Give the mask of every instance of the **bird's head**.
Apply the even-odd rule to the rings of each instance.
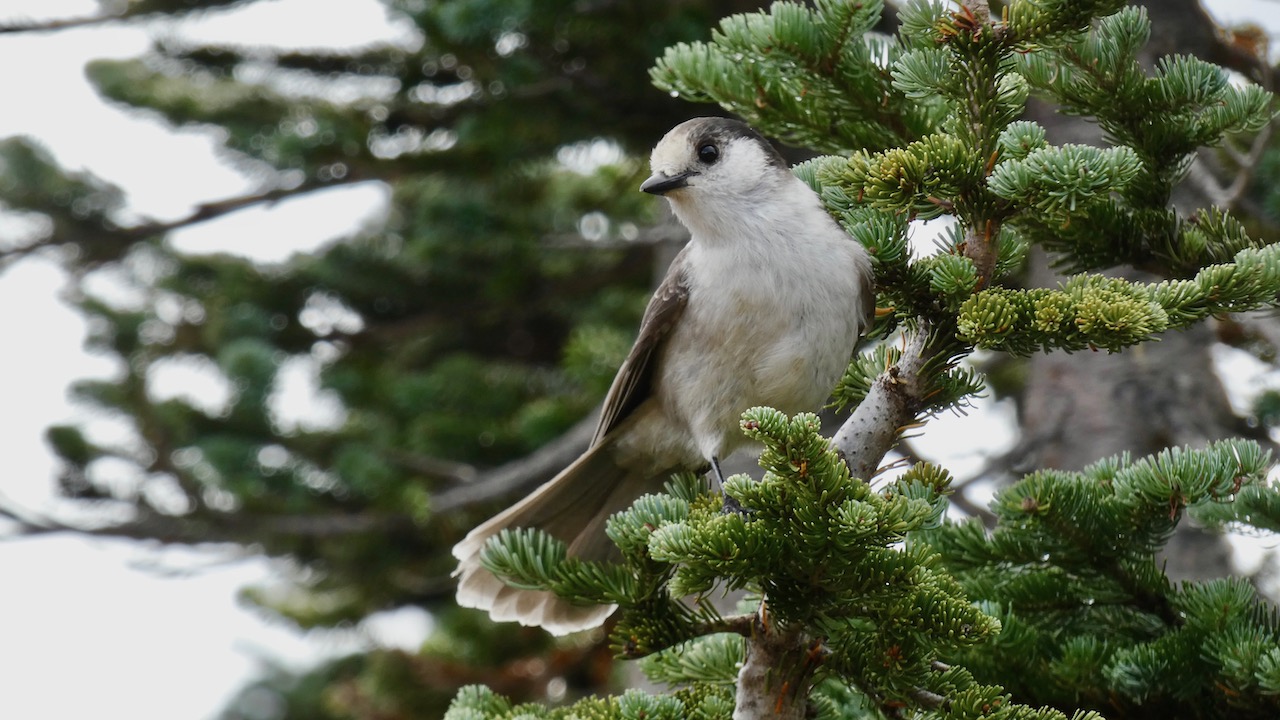
[[[656,146],[651,155],[651,176],[639,187],[643,192],[666,196],[679,210],[682,205],[702,205],[712,201],[721,204],[749,203],[767,197],[767,189],[782,177],[791,178],[785,160],[762,136],[740,121],[725,118],[705,117],[687,121],[673,128]]]

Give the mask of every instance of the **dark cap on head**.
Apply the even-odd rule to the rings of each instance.
[[[783,169],[787,168],[787,162],[770,142],[744,122],[735,119],[716,117],[696,118],[688,122],[689,128],[688,132],[692,145],[696,147],[707,142],[716,141],[720,144],[726,144],[735,139],[747,139],[759,144],[770,164]]]

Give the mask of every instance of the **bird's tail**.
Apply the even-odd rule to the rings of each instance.
[[[639,495],[660,490],[667,474],[638,473],[618,466],[606,441],[591,448],[572,464],[521,501],[472,530],[451,552],[460,562],[454,574],[458,577],[457,601],[460,606],[486,610],[495,621],[516,621],[523,625],[542,627],[552,634],[559,635],[598,626],[617,608],[613,605],[576,605],[549,592],[509,587],[480,564],[480,552],[488,539],[508,528],[538,528],[565,542],[570,555],[586,560],[615,559],[617,550],[605,533],[605,524],[609,516],[630,506]]]

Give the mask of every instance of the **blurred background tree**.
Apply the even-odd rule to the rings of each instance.
[[[245,598],[304,628],[349,623],[379,610],[412,605],[433,613],[438,630],[419,653],[380,651],[340,659],[301,677],[276,674],[247,689],[225,717],[260,717],[264,692],[279,699],[274,717],[434,717],[463,683],[481,682],[512,698],[567,697],[600,690],[612,680],[612,666],[598,636],[553,643],[541,631],[500,626],[452,606],[450,545],[471,526],[556,472],[586,443],[595,404],[627,349],[651,284],[682,237],[655,203],[636,193],[650,145],[677,121],[717,109],[690,105],[653,89],[647,71],[666,46],[704,37],[719,18],[764,4],[730,0],[667,3],[385,0],[387,11],[416,27],[416,42],[329,53],[162,42],[136,60],[93,62],[86,73],[104,98],[182,127],[218,127],[228,158],[259,181],[256,192],[203,204],[185,219],[140,222],[110,180],[62,170],[45,149],[20,137],[0,144],[0,200],[7,210],[47,217],[46,232],[0,251],[0,264],[36,253],[57,257],[79,282],[71,298],[91,322],[90,348],[120,360],[120,377],[75,384],[77,399],[112,413],[131,428],[129,441],[107,445],[75,426],[50,427],[46,437],[62,462],[60,492],[88,506],[126,512],[124,521],[84,526],[4,508],[22,532],[70,531],[178,543],[230,542],[295,563],[301,571],[287,594],[247,588]],[[1271,408],[1242,419],[1230,409],[1210,359],[1211,333],[1270,360],[1280,333],[1271,317],[1246,317],[1169,337],[1139,353],[1058,361],[1051,355],[989,368],[995,393],[1018,400],[1023,441],[986,474],[998,480],[1023,467],[1077,468],[1124,449],[1141,456],[1170,445],[1262,432],[1277,415]],[[178,253],[167,234],[203,221],[324,189],[364,182],[384,183],[392,199],[384,217],[314,253],[266,267],[231,255]],[[1155,53],[1189,52],[1230,67],[1271,88],[1275,70],[1247,28],[1222,32],[1193,0],[1153,5]],[[1275,233],[1278,161],[1266,159],[1267,133],[1254,147],[1205,157],[1187,190],[1251,213],[1255,236]],[[280,418],[277,395],[283,368],[312,370],[341,410],[301,423]],[[100,18],[3,28],[8,32],[32,32],[106,20],[146,22],[253,3],[136,0]],[[217,402],[156,395],[155,377],[177,366],[215,378],[227,390]],[[134,291],[143,302],[124,304],[90,290],[103,276]],[[1035,118],[1068,138],[1081,131],[1071,118]],[[959,504],[977,513],[981,503],[961,495]],[[117,480],[122,462],[130,468],[130,482]],[[1053,282],[1033,269],[1029,284]]]
[[[655,275],[682,238],[638,189],[651,143],[689,114],[689,107],[651,87],[647,68],[666,46],[699,37],[720,17],[758,5],[739,1],[652,4],[502,1],[409,2],[386,2],[387,11],[417,28],[416,43],[339,53],[159,43],[145,58],[91,63],[85,73],[107,100],[160,117],[175,128],[216,126],[232,162],[259,180],[256,192],[203,204],[188,217],[163,223],[130,220],[124,194],[107,180],[62,170],[47,151],[22,137],[3,141],[0,196],[8,210],[48,217],[48,232],[4,252],[4,263],[35,253],[55,254],[80,282],[72,299],[91,320],[90,348],[120,359],[121,377],[76,383],[75,397],[126,422],[131,438],[108,446],[73,425],[49,428],[47,439],[62,461],[61,492],[88,505],[127,510],[127,521],[79,529],[96,534],[184,543],[233,542],[306,568],[288,594],[247,588],[245,597],[303,628],[351,623],[380,610],[415,604],[432,612],[442,630],[420,657],[388,652],[340,661],[301,682],[278,676],[264,682],[287,693],[289,713],[370,716],[394,706],[437,715],[461,683],[483,680],[519,696],[542,695],[554,677],[564,693],[608,682],[608,658],[591,641],[568,646],[542,661],[550,645],[540,631],[493,627],[480,616],[453,611],[450,546],[467,529],[554,473],[587,443],[593,408],[628,348]],[[363,181],[386,183],[392,197],[384,219],[315,253],[268,267],[228,254],[185,255],[172,249],[169,232],[246,208]],[[300,366],[318,374],[323,392],[341,402],[335,417],[281,422],[276,398],[283,368]],[[216,400],[156,395],[156,377],[176,367],[212,378],[226,391]],[[135,2],[114,18],[155,21],[249,2]],[[145,298],[141,303],[117,303],[87,289],[105,276]],[[103,473],[103,462],[130,467],[127,484]],[[13,511],[32,532],[60,527]],[[13,32],[67,27],[87,20],[8,28]]]

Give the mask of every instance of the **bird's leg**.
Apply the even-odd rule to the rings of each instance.
[[[710,458],[712,473],[712,490],[721,492],[723,496],[722,514],[735,513],[741,515],[747,514],[747,510],[737,500],[724,491],[724,477],[717,457],[713,456]]]
[[[723,492],[724,477],[717,457],[713,456],[710,459],[712,475],[712,492]]]

